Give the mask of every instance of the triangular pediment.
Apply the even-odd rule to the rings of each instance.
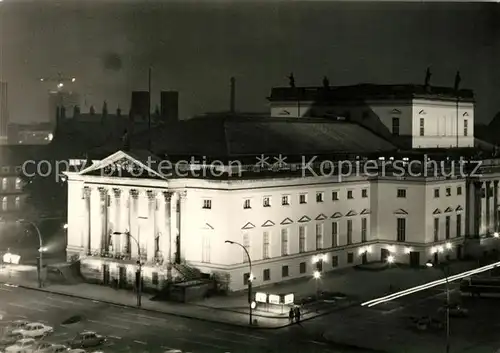
[[[148,153],[143,156],[144,158],[135,155],[135,153],[128,153],[123,151],[119,151],[97,162],[79,172],[79,175],[93,175],[109,177],[122,177],[139,178],[141,177],[166,179],[165,177],[166,173],[160,173],[155,170],[161,161],[152,157]],[[168,172],[165,167],[165,172]]]
[[[305,215],[301,217],[301,218],[297,221],[301,223],[304,222],[309,222],[311,219],[307,216]]]
[[[357,215],[357,214],[354,210],[350,210],[346,215],[348,217]]]
[[[209,225],[211,224],[205,223],[202,228],[204,230],[212,230],[214,229],[213,226]]]
[[[437,208],[437,209],[434,210],[433,214],[441,214],[442,213],[441,210]]]
[[[392,111],[391,109],[391,114],[401,114],[401,111],[398,109],[393,109]]]
[[[327,219],[327,216],[323,214],[318,215],[315,219],[316,220],[323,220]]]
[[[251,229],[255,228],[255,225],[250,222],[246,223],[241,229]]]
[[[408,212],[403,209],[399,209],[395,211],[394,214],[399,215],[408,215]]]
[[[426,114],[425,110],[420,110],[419,113],[419,115],[426,115],[427,113]]]
[[[284,225],[292,224],[293,222],[290,218],[286,218],[279,224]]]
[[[366,209],[364,209],[359,213],[362,215],[370,214],[370,210]]]
[[[468,112],[464,112],[463,115],[465,117],[469,116]]]
[[[340,212],[336,212],[330,217],[333,218],[338,218],[343,217],[343,216]]]
[[[459,205],[456,209],[456,211],[463,211],[463,210],[462,206]]]
[[[262,227],[268,227],[273,226],[276,224],[270,220],[267,220],[263,225],[262,223]]]
[[[453,209],[451,207],[447,207],[444,212],[446,213],[453,212]]]

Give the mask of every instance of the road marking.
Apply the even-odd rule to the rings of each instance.
[[[202,334],[199,335],[202,337],[204,337],[215,340],[228,342],[240,344],[248,345],[252,345],[255,343],[251,342],[245,342],[232,340],[224,338],[221,338],[213,336]]]
[[[117,325],[110,324],[98,321],[92,320],[87,320],[87,321],[98,324],[115,328],[119,328],[129,330],[131,329],[128,327]]]
[[[161,346],[162,349],[171,350],[177,350],[177,349],[165,346]]]
[[[8,303],[8,305],[9,305],[26,309],[36,311],[42,312],[46,312],[48,310],[42,309],[41,309],[30,307],[25,306],[20,304],[14,303]]]
[[[122,339],[122,338],[118,336],[114,336],[110,335],[111,336],[107,336],[110,338],[117,339]]]
[[[324,345],[328,345],[327,344],[323,342],[313,341],[315,340],[312,340],[308,341],[308,342],[316,344],[326,346]]]
[[[197,341],[191,339],[187,339],[178,337],[174,338],[174,339],[178,340],[192,343],[206,346],[215,348],[224,349],[229,349],[229,348],[213,344],[206,343]]]
[[[144,345],[147,345],[147,343],[143,341],[135,340],[133,342]]]
[[[151,324],[138,321],[133,321],[125,319],[120,317],[114,316],[108,316],[108,318],[113,320],[117,320],[134,324],[137,324],[147,326],[151,326]]]
[[[249,337],[256,339],[262,340],[266,340],[266,338],[258,336],[247,334],[234,332],[227,330],[217,329],[212,330],[215,331],[224,333],[228,333],[234,335],[244,336]]]

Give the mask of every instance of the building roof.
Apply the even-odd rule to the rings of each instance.
[[[392,100],[418,98],[436,100],[455,100],[457,95],[454,89],[450,87],[440,87],[409,84],[391,85],[367,84],[357,84],[359,85],[328,87],[276,87],[272,89],[271,94],[267,99],[272,102],[281,101],[296,101],[325,102],[371,100]],[[462,89],[458,91],[458,95],[461,101],[474,101],[474,94],[472,90],[468,89]]]
[[[286,155],[290,156],[323,154],[370,153],[385,152],[397,150],[394,145],[363,127],[351,122],[312,118],[293,119],[234,115],[226,114],[217,115],[213,114],[165,125],[151,131],[151,151],[158,155],[166,155],[205,156],[209,158],[228,158],[245,156],[268,155]],[[149,137],[147,131],[132,136],[130,145],[132,149],[148,149],[148,143]],[[95,155],[103,155],[110,154],[123,147],[112,143],[106,146],[94,150]]]
[[[4,146],[0,146],[0,167],[10,167],[21,166],[27,161],[36,161],[39,157],[43,155],[46,150],[46,145],[39,146],[11,145],[6,145]]]

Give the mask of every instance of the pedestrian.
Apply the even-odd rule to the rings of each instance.
[[[297,323],[300,323],[300,318],[301,314],[300,312],[300,308],[297,306],[295,309],[295,314],[294,312],[295,316],[294,314]]]
[[[291,307],[289,313],[289,322],[292,323],[293,323],[294,317],[294,309],[295,308]]]

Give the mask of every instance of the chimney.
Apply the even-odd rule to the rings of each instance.
[[[149,104],[149,100],[150,96],[148,91],[133,91],[131,99],[130,111],[133,118],[138,117],[142,118],[146,122],[148,118]]]
[[[176,91],[161,91],[160,96],[161,94],[160,105],[160,115],[162,120],[166,122],[173,122],[179,120],[178,105],[179,97],[179,93]]]
[[[235,113],[235,102],[236,96],[235,98],[236,92],[236,81],[234,77],[231,77],[230,82],[230,113],[233,114]]]

